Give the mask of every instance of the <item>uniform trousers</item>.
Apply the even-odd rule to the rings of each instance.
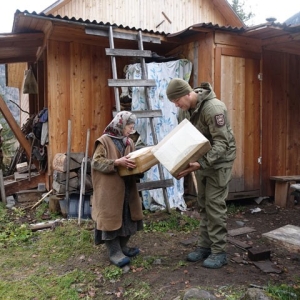
[[[228,195],[228,185],[231,178],[232,167],[225,167],[217,169],[201,169],[196,172],[198,191],[198,195],[197,199],[200,215],[200,230],[198,242],[198,247],[210,248],[212,253],[219,253],[226,252],[227,218],[227,212],[226,199]]]

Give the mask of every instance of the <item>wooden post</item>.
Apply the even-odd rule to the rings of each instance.
[[[67,149],[67,162],[66,179],[66,196],[67,206],[67,210],[69,210],[69,182],[70,166],[70,162],[71,144],[71,133],[72,131],[71,120],[68,120],[68,132]]]
[[[5,190],[4,184],[3,173],[2,169],[0,169],[0,182],[1,198],[3,203],[7,203],[6,199]]]

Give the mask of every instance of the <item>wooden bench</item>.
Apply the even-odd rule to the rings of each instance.
[[[285,208],[286,207],[293,207],[294,205],[294,197],[291,193],[291,189],[290,188],[292,184],[299,183],[300,181],[300,175],[294,175],[292,176],[271,176],[270,179],[275,181],[275,205]]]

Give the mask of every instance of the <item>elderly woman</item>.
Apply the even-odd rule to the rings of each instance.
[[[134,143],[128,136],[134,132],[134,128],[136,116],[130,112],[124,111],[120,111],[107,126],[104,131],[103,135],[96,140],[94,148],[94,152],[91,165],[92,169],[93,194],[92,201],[92,217],[96,224],[95,233],[95,244],[105,243],[108,250],[110,262],[119,267],[122,267],[130,263],[130,258],[138,254],[139,248],[131,248],[127,246],[130,236],[143,229],[142,217],[143,219],[142,205],[138,193],[136,185],[136,179],[135,175],[122,177],[118,174],[117,167],[122,166],[128,168],[136,168],[135,164],[126,156],[131,152],[135,150]]]

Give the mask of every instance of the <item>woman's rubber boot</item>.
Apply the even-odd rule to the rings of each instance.
[[[129,257],[133,257],[140,253],[140,252],[139,248],[135,247],[128,247],[127,244],[130,238],[130,236],[125,236],[127,237],[120,237],[120,243],[123,254]]]
[[[112,240],[106,240],[105,243],[109,253],[109,258],[111,262],[112,263],[117,266],[121,268],[126,265],[130,263],[130,261],[129,257],[125,256],[122,251],[120,246],[120,242],[119,238],[116,238]]]
[[[97,245],[104,243],[104,241],[102,239],[102,232],[101,230],[97,230],[97,229],[95,226],[94,233],[94,244]]]

